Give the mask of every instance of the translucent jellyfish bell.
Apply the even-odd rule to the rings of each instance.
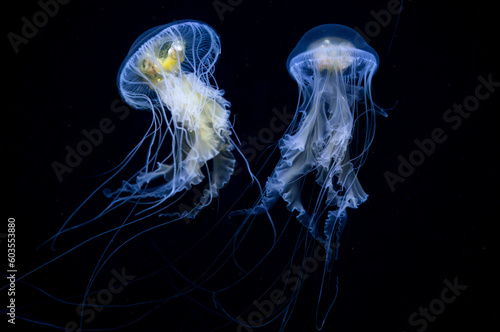
[[[231,127],[229,120],[229,102],[222,97],[224,92],[218,89],[213,77],[214,66],[221,51],[220,39],[212,28],[201,22],[185,20],[172,23],[154,28],[142,34],[132,46],[128,55],[120,67],[117,82],[121,94],[125,102],[137,109],[144,109],[152,112],[153,118],[151,127],[139,145],[149,140],[148,158],[142,170],[130,181],[124,181],[121,188],[113,192],[107,192],[107,196],[114,197],[114,203],[136,199],[153,198],[152,204],[156,206],[174,195],[202,182],[207,177],[207,182],[201,198],[190,211],[184,211],[183,216],[193,217],[217,195],[219,190],[229,179],[233,171],[235,162],[231,151],[233,147],[230,139]],[[179,212],[168,213],[181,215]]]
[[[342,25],[329,24],[316,27],[305,34],[291,53],[287,62],[287,67],[290,74],[298,83],[299,91],[299,102],[296,114],[285,136],[281,140],[279,144],[281,159],[266,183],[265,191],[259,204],[246,212],[252,214],[268,212],[280,197],[286,201],[288,210],[298,212],[297,219],[308,229],[311,234],[327,248],[327,263],[336,255],[340,236],[345,226],[348,208],[356,208],[367,199],[367,195],[360,185],[357,174],[365,159],[374,134],[376,109],[371,96],[371,82],[379,61],[377,54],[355,31]],[[319,187],[317,196],[304,193],[303,188],[311,185],[310,181],[314,181]],[[306,197],[308,204],[302,203]]]

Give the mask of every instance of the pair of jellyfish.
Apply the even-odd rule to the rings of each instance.
[[[230,119],[229,102],[223,97],[224,91],[219,88],[214,77],[215,64],[221,52],[220,38],[211,27],[199,21],[185,20],[157,27],[145,32],[135,41],[119,70],[117,84],[123,100],[135,109],[151,111],[152,117],[151,125],[141,140],[104,184],[91,194],[87,200],[119,174],[140,149],[146,149],[146,159],[141,169],[137,171],[116,190],[105,190],[105,194],[112,202],[92,220],[70,227],[68,223],[85,202],[72,214],[54,237],[103,216],[121,205],[131,202],[152,214],[175,216],[174,221],[183,218],[193,218],[216,198],[219,192],[230,179],[235,167],[235,152],[244,157],[231,135],[236,137]],[[279,199],[285,200],[289,211],[297,213],[296,218],[326,250],[326,267],[338,254],[338,242],[346,223],[348,208],[356,208],[368,198],[358,180],[358,172],[365,160],[374,135],[376,107],[372,100],[371,85],[379,60],[375,51],[353,30],[341,25],[330,24],[316,27],[305,34],[287,59],[287,69],[299,88],[299,100],[296,113],[284,137],[279,141],[280,159],[252,208],[231,212],[246,216],[246,220],[256,215],[265,213],[273,224],[269,212]],[[171,210],[179,198],[194,187],[203,185],[204,189],[194,206],[182,212]],[[314,181],[319,188],[319,195],[308,199],[313,203],[304,204],[302,191],[306,181]],[[93,280],[106,261],[103,254],[91,280]],[[250,177],[255,181],[249,163],[245,161]]]
[[[304,35],[288,58],[287,69],[299,86],[299,102],[294,120],[279,144],[281,159],[268,179],[259,201],[253,208],[235,213],[253,215],[268,212],[280,197],[286,202],[289,210],[298,212],[297,218],[313,237],[329,248],[327,262],[334,253],[331,245],[342,232],[345,224],[348,208],[356,208],[368,198],[359,182],[357,174],[367,155],[368,148],[373,139],[376,108],[371,97],[371,82],[379,61],[377,54],[354,30],[340,25],[330,24],[316,27]],[[232,129],[230,121],[229,102],[223,98],[223,91],[218,89],[213,76],[215,64],[221,50],[219,37],[213,29],[204,23],[195,21],[180,21],[149,30],[137,39],[121,67],[118,76],[119,91],[125,102],[137,109],[151,110],[153,117],[150,150],[146,164],[133,181],[125,182],[119,190],[107,194],[117,202],[146,198],[152,198],[159,204],[203,181],[208,182],[203,195],[192,210],[183,212],[185,216],[193,217],[217,196],[219,191],[229,180],[234,169],[235,161],[232,151],[239,149],[230,137]],[[321,189],[312,209],[306,209],[301,198],[301,190],[306,175],[313,172]],[[171,144],[168,154],[164,158],[159,156],[167,135]],[[160,184],[150,187],[150,181],[158,179]]]

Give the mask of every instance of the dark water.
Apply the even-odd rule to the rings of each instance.
[[[242,220],[225,218],[228,209],[249,207],[258,195],[255,185],[237,200],[251,179],[243,172],[233,178],[217,200],[195,219],[159,227],[125,244],[105,263],[92,284],[89,297],[106,306],[85,306],[81,316],[77,312],[92,274],[112,236],[102,236],[26,276],[26,274],[91,237],[121,224],[130,209],[119,210],[92,224],[60,236],[52,252],[49,244],[36,248],[57,232],[69,215],[107,178],[105,173],[117,165],[138,142],[150,123],[150,114],[123,107],[116,86],[116,73],[133,42],[141,33],[157,25],[188,18],[204,21],[215,29],[221,38],[222,52],[214,76],[230,102],[236,130],[254,170],[263,167],[258,177],[263,184],[278,159],[272,149],[285,130],[278,130],[269,138],[261,132],[275,117],[286,125],[297,104],[297,86],[285,68],[287,57],[303,34],[319,24],[336,23],[359,29],[379,55],[381,64],[373,80],[374,100],[389,113],[388,118],[378,117],[375,138],[359,177],[370,199],[351,213],[342,241],[341,258],[324,282],[324,292],[335,295],[336,277],[340,280],[338,298],[324,326],[324,331],[451,331],[459,328],[480,331],[498,319],[497,289],[492,252],[496,243],[498,167],[496,163],[500,74],[497,63],[494,9],[478,1],[465,5],[453,2],[437,6],[431,2],[406,1],[400,13],[392,1],[308,2],[222,1],[142,1],[131,4],[117,1],[70,2],[45,8],[51,15],[39,14],[42,5],[33,1],[5,11],[4,33],[1,148],[4,174],[3,222],[16,218],[16,325],[8,324],[4,309],[8,302],[8,283],[2,283],[2,323],[12,330],[53,331],[59,329],[71,331],[83,316],[85,330],[116,329],[127,331],[246,331],[226,315],[243,320],[270,315],[261,331],[278,331],[284,316],[288,320],[285,331],[313,331],[323,264],[307,275],[293,311],[283,316],[276,305],[266,306],[277,288],[290,300],[294,283],[281,277],[292,270],[288,264],[299,264],[318,247],[314,242],[305,243],[304,230],[281,203],[272,212],[283,238],[263,263],[245,279],[228,290],[222,289],[245,274],[236,268],[223,249]],[[267,252],[273,236],[265,217],[257,219],[236,257],[243,270],[255,265]],[[67,152],[78,147],[98,127],[101,132],[85,157],[72,159],[71,172],[56,174],[54,162],[68,165]],[[138,233],[166,221],[160,218],[149,218],[118,233],[107,254]],[[107,199],[99,192],[77,218],[80,222],[92,217],[106,206]],[[7,226],[0,228],[2,255],[7,256]],[[36,30],[25,28],[26,23],[39,22]],[[224,252],[214,266],[208,266],[220,252]],[[130,165],[141,168],[141,157]],[[215,275],[205,281],[204,270]],[[1,274],[8,274],[4,263]]]

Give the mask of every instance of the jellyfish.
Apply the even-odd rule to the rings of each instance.
[[[232,152],[235,148],[239,151],[231,137],[233,130],[230,120],[229,102],[223,97],[224,91],[219,89],[214,76],[215,64],[221,52],[220,38],[212,28],[201,21],[182,20],[153,28],[141,34],[133,44],[118,71],[117,86],[122,99],[135,109],[148,111],[152,117],[151,124],[138,143],[100,186],[92,192],[66,220],[57,234],[50,238],[53,244],[59,235],[92,222],[127,203],[133,203],[129,215],[123,224],[135,222],[150,216],[173,216],[172,222],[184,218],[193,218],[217,197],[220,189],[228,182],[235,168],[235,159]],[[101,212],[86,221],[70,227],[69,223],[85,205],[101,191],[111,200]],[[132,176],[125,179],[113,190],[108,188],[111,181],[132,168]],[[141,152],[146,156],[140,167],[136,163]],[[192,195],[184,197],[190,190]],[[129,216],[139,216],[135,220]],[[249,164],[244,160],[249,170]]]
[[[214,198],[218,196],[218,190],[227,183],[234,169],[235,161],[232,152],[230,113],[228,109],[230,103],[223,97],[224,91],[218,88],[213,77],[214,67],[221,50],[219,37],[212,28],[201,22],[186,20],[157,27],[145,32],[135,41],[120,68],[117,81],[120,93],[126,103],[137,109],[150,111],[153,116],[152,126],[145,137],[150,138],[148,157],[145,165],[133,181],[125,181],[120,189],[113,192],[107,192],[107,197],[114,197],[115,202],[154,198],[155,205],[161,204],[176,194],[199,184],[206,178],[208,182],[203,191],[203,195],[191,210],[183,212],[183,216],[193,217]],[[167,142],[171,144],[166,153],[162,153]]]
[[[264,190],[258,203],[251,209],[232,213],[252,215],[267,213],[280,197],[286,202],[289,211],[298,213],[297,218],[315,239],[322,243],[327,251],[327,266],[333,257],[338,258],[339,240],[346,223],[348,208],[356,208],[368,198],[359,181],[357,173],[367,157],[368,149],[374,137],[375,121],[375,114],[379,112],[385,114],[383,110],[379,110],[373,102],[371,90],[372,79],[379,62],[378,55],[362,38],[357,32],[345,26],[334,24],[328,24],[313,28],[304,35],[288,57],[287,68],[292,78],[297,82],[299,90],[299,100],[295,116],[286,134],[279,142],[280,160],[267,180]],[[320,186],[317,195],[312,196],[302,190],[313,182]],[[310,203],[306,205],[303,200],[306,195]]]
[[[122,249],[143,237],[143,243],[154,248],[153,253],[162,251],[150,234],[166,225],[182,218],[193,218],[217,196],[220,189],[229,181],[235,166],[234,150],[239,151],[231,137],[234,133],[230,121],[229,102],[223,97],[224,91],[219,89],[213,76],[216,62],[221,52],[220,38],[211,27],[199,21],[184,20],[156,27],[145,32],[135,41],[118,71],[117,84],[122,99],[135,109],[148,111],[152,117],[151,124],[135,147],[128,154],[108,175],[107,179],[89,195],[65,221],[57,233],[41,244],[38,248],[51,241],[53,250],[56,239],[63,234],[88,224],[83,236],[75,233],[81,240],[19,277],[18,281],[48,266],[80,254],[88,257],[97,252],[88,279],[83,278],[86,286],[81,294],[70,299],[50,295],[52,303],[74,306],[80,318],[58,329],[74,330],[93,321],[81,313],[93,312],[93,305],[87,299],[93,296],[92,287],[104,268]],[[99,194],[104,188],[104,193],[110,200],[94,215],[84,221],[74,221],[91,199],[101,201]],[[202,193],[188,209],[181,211],[172,209],[193,186],[203,187]],[[170,267],[176,274],[186,278],[162,253],[161,269],[146,273],[146,277],[159,274],[163,270]],[[191,289],[174,287],[175,295],[160,299],[162,303],[188,293]],[[106,189],[115,178],[122,180],[131,168],[132,176],[122,181],[116,190]],[[144,223],[144,229],[139,221],[156,215],[174,217],[161,219],[155,223]],[[123,267],[121,274],[112,269],[113,281],[127,279]],[[126,214],[118,213],[89,225],[110,212],[122,212]],[[83,270],[87,266],[84,260],[75,264]],[[115,294],[114,286],[109,286],[110,290],[102,290],[110,294]],[[139,306],[149,303],[158,304],[154,301],[140,301]],[[44,322],[25,318],[38,324],[50,325]],[[105,307],[105,303],[99,303],[99,312]],[[114,211],[123,205],[127,206],[120,211]],[[162,289],[167,289],[167,283],[162,283]],[[173,243],[177,235],[169,238]],[[44,293],[38,286],[31,286]],[[137,159],[142,164],[137,168]]]

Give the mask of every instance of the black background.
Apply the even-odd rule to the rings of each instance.
[[[380,66],[373,80],[374,100],[388,110],[389,117],[378,117],[375,139],[359,178],[370,199],[352,213],[343,240],[343,252],[337,273],[340,279],[338,299],[324,326],[325,331],[418,331],[407,320],[412,314],[441,296],[445,279],[467,285],[467,289],[422,331],[485,330],[498,319],[498,286],[492,253],[496,238],[498,112],[499,90],[493,93],[454,130],[442,119],[445,112],[475,92],[480,75],[500,82],[495,46],[498,40],[493,6],[480,2],[439,4],[417,0],[405,1],[396,30],[397,14],[371,36],[369,43],[379,54]],[[4,183],[3,218],[16,217],[18,278],[95,234],[84,227],[62,236],[53,252],[48,245],[36,247],[57,232],[71,212],[107,177],[99,176],[119,163],[140,139],[150,122],[150,114],[132,110],[122,121],[112,110],[112,103],[119,98],[115,83],[118,68],[137,36],[152,27],[187,18],[205,21],[219,33],[223,50],[214,74],[231,105],[236,132],[242,140],[259,132],[273,118],[273,109],[294,111],[297,101],[297,86],[286,70],[286,58],[304,33],[319,24],[336,23],[363,29],[376,22],[374,14],[386,9],[389,1],[233,1],[232,9],[219,15],[212,1],[132,1],[69,1],[15,54],[7,36],[10,31],[20,35],[23,15],[30,20],[41,9],[35,0],[4,10],[2,56],[3,63],[1,151]],[[249,177],[239,174],[221,193],[220,199],[189,224],[182,221],[158,229],[126,245],[103,268],[91,290],[105,289],[114,269],[125,269],[142,281],[131,284],[113,298],[112,306],[168,298],[175,293],[165,280],[181,286],[185,281],[168,278],[159,251],[172,258],[195,247],[177,268],[195,276],[235,230],[237,220],[221,222],[201,246],[194,244],[219,220],[249,182]],[[245,282],[220,295],[223,308],[215,306],[210,292],[198,289],[164,303],[104,308],[85,329],[118,328],[127,331],[237,331],[237,324],[220,315],[226,309],[233,317],[249,315],[252,301],[273,288],[284,286],[280,280],[301,229],[293,217],[284,234],[287,239]],[[77,318],[74,305],[61,303],[51,298],[81,300],[91,274],[110,237],[82,247],[17,282],[18,319],[14,330],[52,331]],[[112,119],[115,129],[60,182],[50,164],[64,161],[66,145],[74,146],[83,139],[81,130],[96,128],[103,117]],[[413,140],[428,139],[435,128],[441,128],[448,138],[391,192],[383,173],[398,171],[398,155],[407,158],[417,148]],[[285,331],[313,331],[320,271],[307,278]],[[269,242],[269,225],[264,220],[253,229],[264,233],[248,235],[254,244],[245,248],[249,263],[264,252]],[[107,200],[100,193],[83,211],[82,220],[96,214]],[[233,271],[222,271],[205,287],[215,289],[234,279]],[[164,221],[154,220],[121,234],[121,242],[140,231]],[[94,229],[107,229],[121,220],[117,214],[114,220],[100,221]],[[237,203],[246,208],[255,198],[255,189]],[[277,332],[281,316],[260,330]],[[262,183],[273,167],[273,156],[259,177]],[[289,213],[279,204],[280,224],[288,219]],[[265,163],[262,158],[251,163],[257,169]],[[2,236],[1,251],[6,252],[6,240]],[[36,320],[50,325],[36,324],[25,320]]]

